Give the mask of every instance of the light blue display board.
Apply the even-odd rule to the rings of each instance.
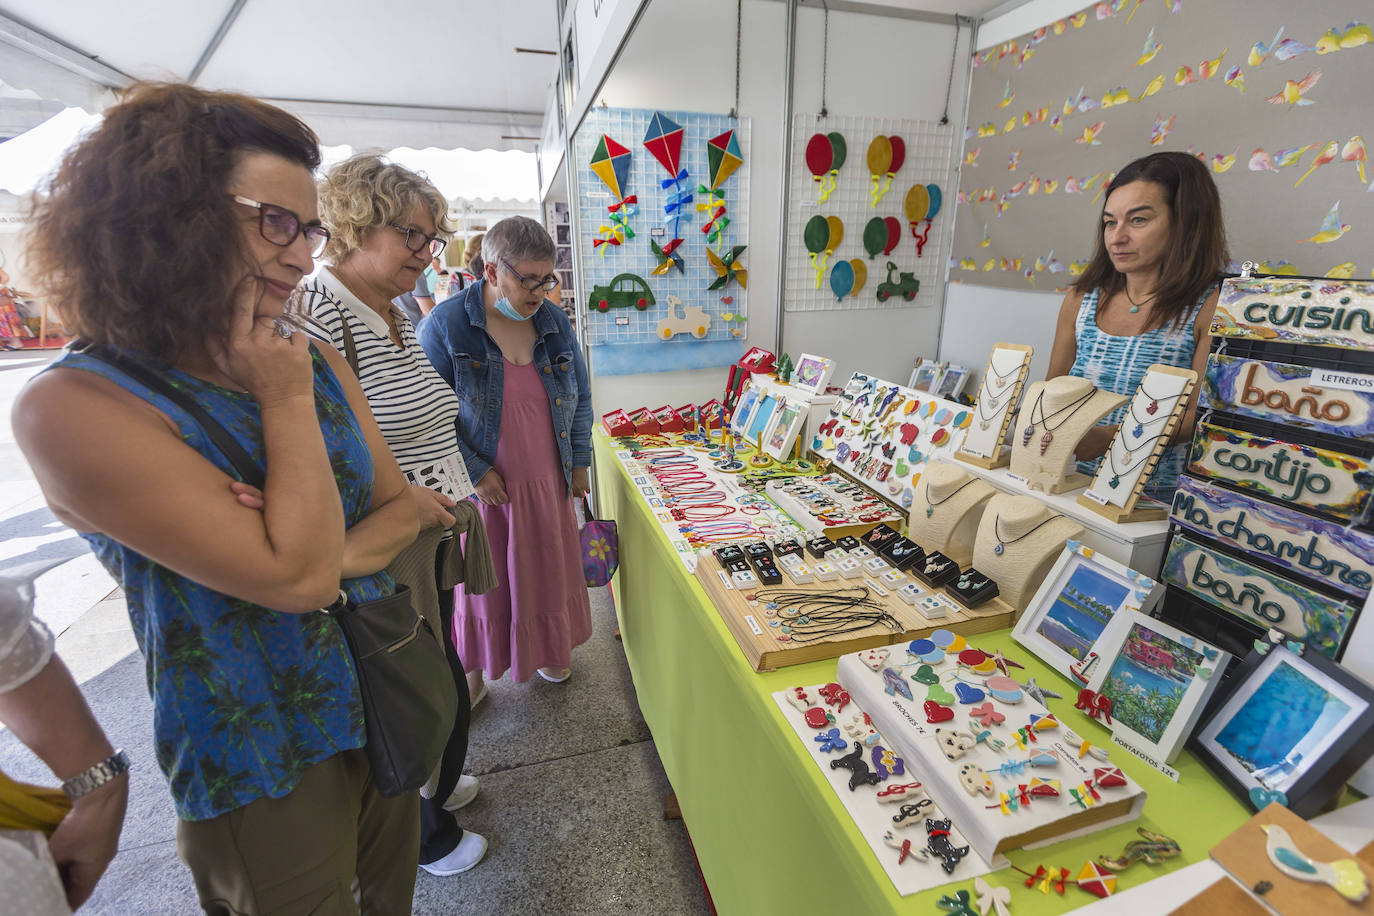
[[[723,320],[723,314],[747,315],[747,290],[733,279],[723,290],[706,289],[718,276],[706,257],[707,235],[701,230],[711,215],[697,211],[698,185],[710,185],[707,142],[733,128],[745,163],[720,184],[729,222],[711,249],[724,259],[734,245],[748,245],[747,225],[750,121],[721,115],[662,110],[684,129],[680,165],[689,172],[681,186],[693,193],[693,202],[684,206],[678,234],[684,239],[677,251],[685,267],[657,277],[650,272],[660,262],[650,248],[651,239],[663,245],[674,237],[672,218],[664,213],[664,203],[675,189],[661,187],[670,174],[643,144],[655,110],[598,108],[589,111],[574,141],[581,219],[582,295],[584,307],[592,291],[622,273],[633,273],[643,279],[657,301],[646,309],[612,307],[605,313],[589,307],[583,334],[593,351],[592,370],[595,375],[619,375],[732,365],[744,351],[744,322]],[[635,235],[618,246],[594,244],[599,227],[611,224],[607,207],[617,200],[589,165],[604,133],[632,153],[628,180],[620,193],[638,196],[638,213],[628,218]],[[669,316],[668,296],[682,300],[675,313],[680,317],[694,306],[711,317],[709,332],[700,340],[687,331],[664,341],[659,334],[659,322]],[[751,267],[752,249],[747,247],[738,260],[746,269]]]

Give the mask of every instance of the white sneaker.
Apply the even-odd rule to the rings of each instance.
[[[457,846],[447,856],[428,864],[421,863],[419,867],[431,875],[438,877],[447,877],[471,870],[481,861],[488,847],[487,839],[467,829]]]
[[[455,788],[443,805],[444,810],[452,812],[463,808],[474,800],[479,790],[479,781],[476,777],[464,774],[460,776]]]
[[[571,675],[571,668],[538,668],[537,672],[541,678],[552,683],[562,683],[567,681]]]

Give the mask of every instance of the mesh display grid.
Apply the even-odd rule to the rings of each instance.
[[[576,243],[581,246],[583,271],[583,304],[595,286],[609,283],[618,273],[634,273],[645,280],[657,301],[642,312],[632,308],[613,308],[604,313],[589,307],[585,334],[590,345],[646,344],[646,360],[653,358],[653,350],[700,342],[688,333],[679,333],[670,342],[659,339],[657,325],[669,315],[668,294],[680,298],[682,310],[695,305],[712,317],[710,328],[702,341],[731,341],[744,338],[744,322],[727,322],[720,317],[727,313],[747,315],[747,291],[733,280],[724,290],[706,289],[718,276],[706,256],[705,215],[696,211],[697,185],[709,185],[707,141],[733,128],[745,162],[722,183],[729,222],[713,250],[723,257],[733,245],[748,244],[748,185],[751,148],[749,118],[732,119],[727,115],[661,110],[684,129],[680,167],[686,169],[693,202],[686,207],[679,232],[684,240],[677,252],[684,260],[685,273],[674,269],[662,277],[650,274],[659,261],[648,246],[652,237],[662,245],[672,238],[672,220],[662,212],[668,193],[659,184],[669,173],[643,145],[654,109],[593,108],[588,113],[574,140],[583,233]],[[632,152],[629,186],[620,191],[638,196],[638,213],[629,220],[636,237],[619,246],[592,246],[599,226],[608,223],[607,205],[615,201],[607,187],[589,166],[601,134],[606,134]],[[738,261],[749,269],[751,250],[746,248]],[[650,234],[657,228],[665,230],[660,237]]]
[[[917,307],[937,305],[947,269],[942,255],[950,228],[957,177],[952,165],[955,127],[932,121],[866,117],[820,117],[804,114],[793,118],[793,157],[791,162],[784,307],[790,311]],[[819,189],[805,161],[806,146],[813,133],[839,131],[846,139],[847,155],[836,179],[836,187],[825,202],[818,205]],[[869,143],[878,135],[902,137],[907,153],[889,188],[875,208],[870,205],[871,178],[866,161]],[[939,185],[943,199],[920,258],[902,207],[908,190],[916,182]],[[817,214],[838,217],[845,223],[844,239],[826,262],[819,290],[803,236],[806,223]],[[863,246],[864,227],[872,217],[896,216],[902,226],[902,240],[888,257],[880,253],[870,260]],[[829,285],[830,273],[837,260],[864,259],[868,279],[858,294],[838,302]],[[911,303],[897,295],[881,303],[876,298],[877,285],[886,279],[885,263],[891,259],[900,272],[912,272],[921,288]]]

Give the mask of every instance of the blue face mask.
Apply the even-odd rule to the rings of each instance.
[[[519,321],[526,321],[531,319],[535,313],[524,315],[517,311],[510,303],[507,297],[502,296],[493,305],[499,313],[512,320]]]

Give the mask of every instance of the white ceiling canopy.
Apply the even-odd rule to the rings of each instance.
[[[558,46],[556,0],[503,0],[498,6],[476,0],[457,0],[425,6],[390,7],[371,0],[338,0],[326,5],[272,0],[231,0],[174,4],[159,0],[63,0],[6,0],[0,19],[0,80],[88,108],[104,88],[118,88],[135,79],[190,80],[210,89],[231,89],[280,102],[313,125],[325,143],[390,148],[406,145],[534,150],[548,87],[556,73],[556,57],[515,50],[552,51]]]

